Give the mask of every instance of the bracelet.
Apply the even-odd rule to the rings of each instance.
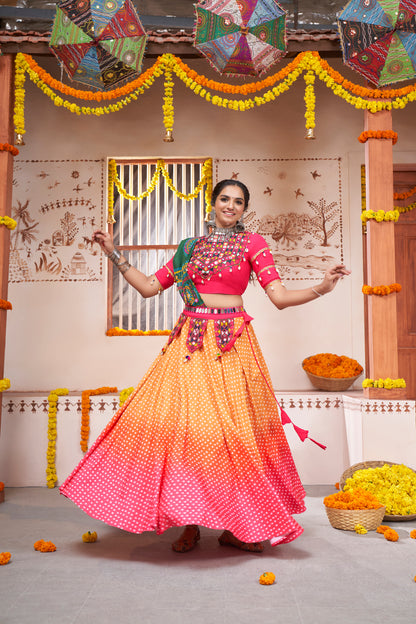
[[[117,266],[117,265],[121,258],[121,254],[119,250],[117,248],[113,248],[115,249],[109,254],[106,254],[107,258],[114,264]]]
[[[311,287],[312,292],[313,292],[320,297],[324,296],[323,295],[322,293],[318,292],[315,288]]]
[[[127,270],[131,268],[131,265],[127,260],[122,263],[117,265],[116,265],[121,274],[124,274]]]

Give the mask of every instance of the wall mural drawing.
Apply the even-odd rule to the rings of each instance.
[[[103,271],[102,258],[97,245],[93,245],[92,232],[96,227],[103,227],[103,215],[104,161],[100,160],[56,161],[16,160],[14,169],[12,215],[18,224],[11,234],[11,241],[9,279],[10,283],[50,281],[64,282],[101,280]]]
[[[251,194],[250,206],[243,221],[247,228],[264,236],[272,251],[274,259],[284,280],[321,280],[324,272],[332,264],[344,261],[342,215],[341,158],[271,159],[224,159],[215,161],[215,170],[216,180],[226,179],[237,179],[247,184]]]

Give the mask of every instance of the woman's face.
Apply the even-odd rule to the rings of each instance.
[[[230,185],[224,187],[216,199],[214,206],[215,214],[215,223],[217,227],[228,228],[235,226],[237,222],[241,217],[245,208],[245,203],[244,194],[238,185]]]

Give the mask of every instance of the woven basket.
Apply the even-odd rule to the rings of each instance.
[[[357,379],[363,374],[361,373],[355,377],[347,378],[334,378],[324,377],[318,376],[310,372],[303,368],[303,369],[309,378],[313,386],[318,389],[327,391],[336,392],[347,390],[354,382]]]
[[[349,510],[332,508],[324,506],[330,523],[334,528],[344,530],[354,531],[356,525],[359,524],[363,526],[367,531],[376,530],[378,526],[382,523],[386,507],[381,507],[377,509]]]
[[[343,490],[347,479],[351,477],[355,471],[363,469],[381,467],[386,464],[390,466],[397,465],[397,462],[379,461],[368,461],[355,464],[345,470],[341,477],[339,482],[340,490]],[[408,515],[392,515],[386,514],[384,517],[384,521],[410,521],[416,519],[416,514]]]

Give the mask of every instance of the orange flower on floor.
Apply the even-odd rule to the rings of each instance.
[[[11,559],[11,553],[7,552],[1,552],[0,555],[0,565],[5,565],[9,563]]]
[[[339,482],[336,482],[335,484],[335,488],[338,490],[340,490],[340,486]]]
[[[340,356],[330,353],[319,353],[305,359],[302,364],[303,369],[315,375],[328,378],[349,378],[354,377],[362,373],[363,368],[357,361],[346,356]]]
[[[266,572],[261,575],[259,579],[259,583],[263,585],[270,585],[274,584],[275,580],[275,575],[271,572]]]
[[[356,489],[347,491],[341,491],[324,498],[324,505],[327,507],[339,509],[378,509],[382,506],[374,495],[367,491],[357,487]]]
[[[384,532],[384,537],[389,541],[395,542],[398,541],[399,537],[398,533],[393,529],[390,528],[385,531]]]
[[[386,533],[384,532],[390,529],[390,527],[386,525],[380,525],[377,529],[376,533],[383,534]]]
[[[413,529],[410,533],[410,537],[413,539],[416,539],[416,529]]]
[[[56,551],[56,546],[50,541],[45,541],[43,539],[36,541],[34,544],[34,548],[36,551],[43,552],[52,552]]]

